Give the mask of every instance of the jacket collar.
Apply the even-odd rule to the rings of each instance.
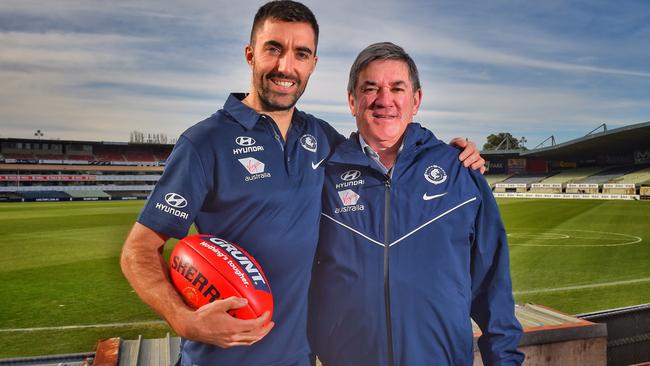
[[[247,130],[252,130],[257,122],[259,121],[262,115],[243,103],[242,100],[248,95],[245,93],[231,93],[224,104],[223,110]],[[299,128],[299,132],[305,128],[306,120],[304,113],[301,113],[295,106],[292,116],[291,127]]]
[[[437,140],[432,132],[423,127],[418,123],[412,122],[406,127],[402,151],[399,153],[396,165],[401,165],[399,160],[407,159],[414,152],[423,147],[427,147],[442,143],[441,141]],[[346,141],[338,145],[328,162],[363,166],[374,167],[375,162],[364,153],[359,143],[358,132],[354,132]]]

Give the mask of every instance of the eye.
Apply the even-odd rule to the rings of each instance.
[[[392,93],[393,92],[400,93],[405,91],[406,90],[402,87],[395,87],[391,88]]]
[[[367,94],[370,93],[375,93],[379,90],[378,89],[377,87],[368,86],[363,88],[362,87],[362,92]]]
[[[297,52],[297,58],[300,60],[308,60],[310,56],[310,54],[306,52]]]
[[[272,54],[279,54],[281,53],[281,49],[279,47],[273,46],[268,46],[266,51]]]

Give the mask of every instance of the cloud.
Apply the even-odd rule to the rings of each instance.
[[[647,95],[650,51],[642,46],[650,33],[650,28],[640,15],[645,6],[594,4],[587,8],[561,3],[472,2],[469,6],[450,1],[376,1],[372,3],[331,0],[326,3],[308,0],[320,23],[319,64],[298,107],[325,119],[346,134],[354,130],[354,122],[347,109],[346,87],[349,68],[358,51],[372,42],[390,40],[404,46],[418,62],[424,87],[424,104],[417,118],[443,137],[461,135],[482,140],[487,134],[504,130],[540,140],[557,131],[568,139],[603,122],[623,124],[647,120],[650,110]],[[247,91],[251,74],[243,59],[243,50],[258,3],[200,0],[182,3],[174,0],[115,2],[69,0],[57,1],[56,6],[30,0],[4,0],[0,5],[0,123],[3,136],[30,136],[36,128],[48,131],[49,137],[124,140],[134,127],[175,136],[191,124],[218,110],[230,91]],[[604,26],[594,28],[593,21]]]

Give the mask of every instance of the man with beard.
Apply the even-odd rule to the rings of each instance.
[[[329,124],[294,107],[316,65],[318,25],[312,12],[304,5],[291,1],[273,1],[258,9],[253,24],[250,43],[245,50],[245,57],[253,72],[249,94],[231,94],[220,111],[183,132],[166,164],[165,170],[124,244],[121,263],[124,274],[142,300],[160,314],[183,339],[181,365],[309,365],[309,349],[306,333],[307,299],[313,259],[317,243],[324,172],[323,165],[333,146],[344,139]],[[260,263],[269,281],[274,297],[274,319],[267,324],[269,313],[252,320],[235,319],[226,312],[246,305],[246,300],[234,297],[216,301],[195,311],[186,305],[170,283],[162,253],[167,238],[183,238],[194,221],[200,233],[213,234],[240,245]],[[479,159],[476,167],[482,167],[483,161],[475,153],[467,163]]]

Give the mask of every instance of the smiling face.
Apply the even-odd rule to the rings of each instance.
[[[417,112],[421,102],[421,89],[414,91],[407,64],[401,60],[375,60],[361,71],[355,87],[353,93],[348,95],[348,100],[350,109],[357,122],[357,127],[366,142],[377,151],[393,147],[400,142],[406,128]]]
[[[285,22],[269,17],[259,28],[254,36],[253,44],[246,47],[246,58],[252,69],[252,80],[251,103],[254,109],[268,112],[289,110],[294,106],[304,91],[309,78],[315,67],[317,60],[315,53],[316,49],[314,32],[311,25],[305,22]]]

